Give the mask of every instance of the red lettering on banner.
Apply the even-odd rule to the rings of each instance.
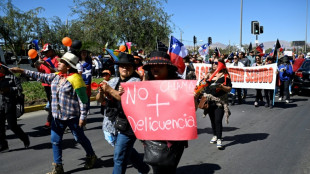
[[[239,77],[238,70],[236,67],[234,70],[235,78],[235,82],[239,82],[239,78],[237,77]]]
[[[263,79],[263,83],[267,83],[268,75],[268,69],[266,68],[263,69],[264,74]]]
[[[259,69],[258,72],[259,70],[259,80],[258,78],[260,84],[261,83],[263,82],[263,73],[264,73],[263,69]]]
[[[251,79],[251,75],[249,71],[250,70],[245,70],[246,76],[246,80],[245,78],[247,84],[248,83],[249,83]]]
[[[237,71],[234,67],[234,69],[232,69],[234,74],[234,82],[238,82],[237,79],[238,75],[237,77]]]
[[[269,71],[268,76],[268,82],[271,83],[272,83],[273,79],[273,74],[274,76],[273,72],[273,68],[271,67],[270,66],[268,73]]]
[[[204,78],[205,72],[205,67],[201,66],[200,69],[200,80]]]
[[[255,70],[252,70],[254,75],[254,80],[253,81],[254,83],[258,83],[258,78],[259,74],[257,73],[259,73],[257,69],[253,69]]]
[[[196,66],[195,71],[195,75],[197,80],[199,80],[201,80],[197,78],[199,78],[199,66]]]

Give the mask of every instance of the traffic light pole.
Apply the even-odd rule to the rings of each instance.
[[[256,43],[256,47],[257,49],[258,43],[258,34],[256,34],[256,38],[255,43]],[[255,55],[257,55],[257,51],[255,48]]]

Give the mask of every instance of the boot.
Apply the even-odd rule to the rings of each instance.
[[[53,167],[53,170],[52,171],[47,173],[48,174],[64,174],[63,165],[61,164],[52,163]]]
[[[86,157],[86,161],[84,167],[85,169],[89,169],[93,168],[97,160],[97,156],[95,155],[87,155]]]

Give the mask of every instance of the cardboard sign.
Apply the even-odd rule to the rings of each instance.
[[[147,81],[139,82],[121,83],[121,85],[125,91],[121,98],[122,107],[133,130],[137,138],[143,140],[189,140],[197,138],[197,126],[195,109],[194,98],[194,89],[196,84],[196,80],[165,80],[163,81]]]
[[[276,79],[277,64],[273,64],[253,67],[241,67],[231,66],[227,67],[229,73],[231,78],[232,86],[234,88],[242,88],[263,89],[275,89]],[[194,64],[195,72],[197,80],[201,80],[208,72],[212,65],[208,64]]]

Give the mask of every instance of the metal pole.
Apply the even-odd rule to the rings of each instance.
[[[305,1],[307,1],[306,10],[306,28],[305,37],[305,41],[304,50],[306,54],[307,52],[307,30],[308,16],[308,0]]]
[[[240,23],[240,49],[242,46],[242,22],[243,8],[243,0],[241,0],[241,10]]]

